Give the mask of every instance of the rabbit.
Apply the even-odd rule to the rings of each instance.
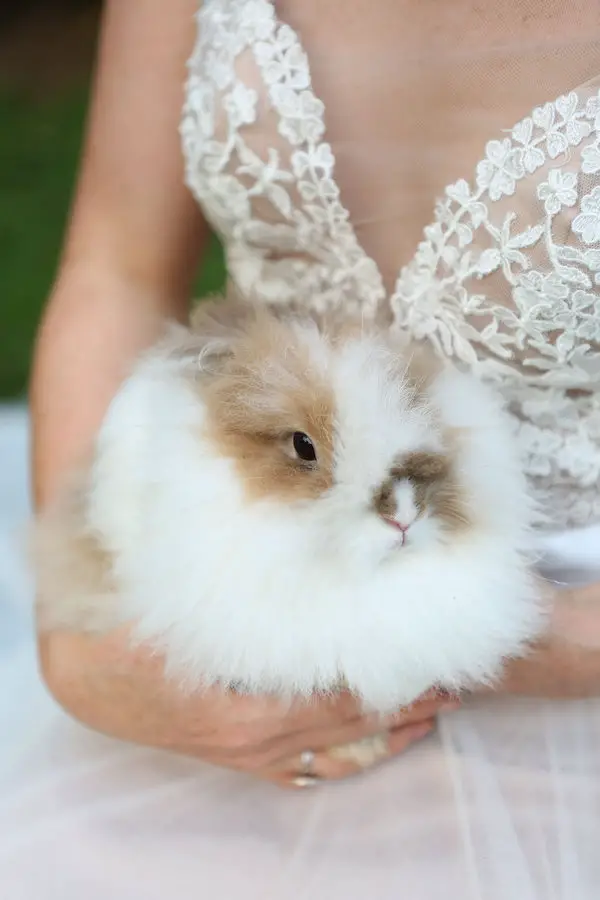
[[[214,685],[290,698],[347,689],[368,709],[384,713],[410,703],[432,687],[453,692],[495,680],[506,658],[523,655],[543,627],[545,614],[534,569],[531,534],[535,510],[522,469],[508,413],[494,390],[388,329],[304,312],[280,312],[234,301],[201,302],[188,327],[172,325],[163,339],[139,358],[108,409],[90,458],[34,525],[33,558],[38,586],[38,614],[42,629],[63,628],[99,634],[126,625],[133,644],[145,643],[165,658],[165,673],[187,691]]]

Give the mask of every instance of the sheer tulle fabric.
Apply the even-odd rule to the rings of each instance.
[[[25,512],[23,455],[21,476],[0,465],[2,583],[0,641],[0,864],[2,893],[13,900],[162,900],[166,895],[234,900],[346,900],[414,898],[426,900],[594,900],[600,881],[600,700],[561,702],[501,700],[480,702],[442,718],[437,734],[390,765],[347,783],[291,795],[203,765],[121,745],[89,733],[68,720],[47,697],[37,676],[26,579],[14,562],[12,529]],[[580,167],[575,212],[567,178],[537,195],[556,163],[545,158],[531,178],[515,176],[515,156],[497,164],[503,145],[486,150],[488,140],[514,139],[513,126],[576,88],[580,111],[598,91],[600,72],[600,14],[595,3],[510,0],[506,3],[438,2],[282,0],[275,5],[279,23],[289,23],[303,44],[291,43],[292,59],[269,55],[270,2],[207,0],[201,20],[203,29],[233,30],[232,42],[213,41],[195,52],[182,131],[188,181],[226,242],[233,277],[264,299],[285,298],[286,285],[314,304],[358,299],[366,312],[385,305],[400,282],[402,299],[410,298],[415,252],[445,187],[464,178],[476,185],[478,162],[497,160],[481,169],[494,225],[515,211],[524,228],[545,222],[545,204],[561,210],[554,234],[566,246],[575,214],[592,216],[581,228],[595,228],[594,209],[581,210],[581,198],[593,192],[599,175],[583,172],[582,141],[575,143],[578,118],[565,119],[553,138],[562,173]],[[546,542],[548,572],[563,583],[600,580],[600,529],[592,527],[577,533],[557,533]],[[264,78],[281,79],[281,66],[304,87],[303,53],[310,61],[314,98],[307,96],[283,120],[266,103]],[[335,183],[329,178],[331,158],[321,149],[318,197],[313,179],[286,178],[294,154],[308,151],[301,129],[308,129],[308,143],[327,142],[335,158]],[[524,411],[542,429],[564,433],[565,412],[555,407],[557,393],[541,411],[528,394]],[[582,415],[571,405],[578,435],[592,446],[586,464],[596,461],[595,406]],[[494,306],[509,305],[511,292],[501,269],[481,277]],[[587,471],[584,519],[595,518],[598,483]],[[548,474],[558,451],[542,441],[536,463]],[[522,249],[548,275],[546,244]],[[295,214],[308,206],[325,218],[321,231]],[[244,48],[249,30],[262,43],[260,62]],[[24,438],[24,422],[14,420],[12,460]],[[567,496],[583,497],[580,475],[567,478]],[[242,88],[223,106],[232,68]],[[243,138],[221,167],[222,144]],[[308,172],[316,160],[299,157],[294,163]],[[594,344],[589,388],[597,389]],[[207,65],[214,89],[207,90],[201,75]],[[482,361],[495,355],[478,345]],[[598,283],[585,290],[598,296]]]
[[[575,900],[594,900],[600,881],[600,702],[499,701],[475,704],[441,719],[437,734],[392,763],[353,781],[292,794],[202,764],[128,746],[85,731],[56,707],[39,682],[32,631],[27,580],[18,568],[3,565],[15,555],[14,527],[24,515],[24,455],[20,476],[1,468],[0,494],[6,501],[0,531],[3,580],[0,607],[0,862],[3,896],[16,900],[165,900],[164,896],[213,897],[223,900],[314,900],[415,897],[424,900]],[[553,546],[557,577],[570,559],[596,578],[589,561],[600,556],[600,529],[577,536],[556,536]],[[22,421],[15,439],[20,448],[24,443]]]

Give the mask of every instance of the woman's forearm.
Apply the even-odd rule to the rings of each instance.
[[[84,145],[58,277],[38,335],[31,386],[33,495],[37,509],[52,500],[64,479],[90,448],[107,407],[136,355],[156,339],[167,316],[184,317],[193,279],[206,244],[207,228],[200,211],[184,182],[184,167],[178,130],[184,96],[187,61],[194,45],[196,0],[179,0],[176,12],[162,0],[133,3],[105,0],[95,75]],[[40,635],[40,659],[46,682],[59,701],[79,718],[108,732],[122,735],[124,723],[130,723],[132,739],[155,743],[167,740],[165,722],[157,716],[155,738],[141,726],[141,709],[156,710],[157,678],[137,657],[128,655],[125,640],[118,644],[122,667],[132,666],[127,683],[136,686],[128,697],[122,689],[123,679],[116,671],[114,644],[46,632]]]
[[[526,658],[512,661],[507,665],[501,682],[494,690],[500,693],[552,697],[586,697],[600,695],[600,582],[586,587],[557,590],[554,595],[553,608],[547,633]]]
[[[108,404],[137,354],[158,336],[167,316],[185,317],[187,298],[175,294],[167,296],[121,278],[112,271],[96,271],[93,267],[73,265],[62,274],[39,333],[31,383],[32,443],[32,476],[35,507],[45,504],[55,492],[62,478],[89,448]]]
[[[165,315],[182,315],[207,237],[207,229],[197,205],[184,183],[184,167],[178,130],[184,96],[187,61],[194,45],[196,0],[179,0],[176,13],[162,0],[133,3],[105,0],[85,139],[59,275],[39,336],[32,383],[34,496],[38,506],[53,494],[63,473],[86,449],[110,399],[135,354],[153,340]]]
[[[61,274],[39,333],[31,383],[32,448],[32,475],[34,504],[38,509],[53,499],[63,480],[89,449],[108,405],[135,357],[159,335],[166,317],[184,317],[187,306],[186,296],[181,292],[163,293],[121,277],[114,269],[96,270],[92,262],[80,267],[67,265]],[[114,653],[111,640],[105,647],[82,637],[45,633],[39,636],[40,663],[47,684],[57,699],[76,716],[99,728],[122,735],[122,726],[133,712],[130,701],[119,687],[121,681],[112,671]],[[148,740],[148,735],[139,733],[140,740]],[[157,732],[155,743],[162,739]]]

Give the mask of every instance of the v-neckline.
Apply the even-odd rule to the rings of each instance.
[[[307,89],[313,97],[316,106],[320,107],[323,130],[322,139],[319,143],[327,146],[331,159],[330,177],[338,192],[338,204],[341,209],[340,216],[346,220],[345,233],[351,233],[353,244],[360,255],[364,270],[369,274],[369,284],[364,285],[365,289],[373,285],[373,273],[377,272],[377,280],[381,286],[381,300],[394,300],[402,289],[403,274],[411,270],[417,262],[418,250],[427,240],[427,235],[438,223],[438,218],[435,212],[439,207],[441,201],[449,197],[458,186],[467,187],[472,200],[476,203],[479,198],[473,190],[476,174],[482,164],[486,163],[487,156],[481,156],[469,175],[465,175],[444,187],[440,194],[432,198],[432,209],[433,217],[423,229],[420,238],[407,262],[398,267],[395,277],[395,286],[390,292],[386,289],[382,271],[376,259],[368,253],[359,239],[353,226],[350,211],[343,201],[341,187],[336,177],[337,167],[337,159],[328,140],[327,115],[327,105],[314,90],[310,57],[296,29],[280,17],[275,0],[258,0],[272,9],[275,34],[283,28],[294,43],[298,53],[306,59]],[[487,139],[482,149],[489,150],[490,145],[510,139],[529,121],[537,110],[555,106],[561,101],[579,93],[596,82],[600,85],[599,75],[534,108],[510,127]]]

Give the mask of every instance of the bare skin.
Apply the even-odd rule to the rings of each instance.
[[[176,13],[162,0],[107,0],[89,125],[71,217],[59,271],[39,333],[31,389],[33,427],[32,472],[35,503],[39,509],[55,495],[65,474],[85,455],[110,400],[137,353],[155,340],[165,315],[185,319],[192,281],[206,244],[207,227],[184,183],[178,127],[186,60],[193,45],[197,0],[179,0]],[[381,732],[382,724],[362,716],[350,696],[284,708],[269,699],[249,699],[215,692],[185,699],[164,682],[160,661],[142,652],[131,653],[124,633],[99,642],[82,636],[54,633],[39,635],[39,656],[43,676],[56,699],[68,712],[92,728],[127,741],[168,749],[288,785],[298,772],[298,757],[306,748],[316,751],[315,772],[326,778],[346,777],[359,769],[356,763],[329,757],[325,749]],[[508,668],[504,689],[515,693],[574,694],[597,692],[600,682],[599,653],[581,648],[571,634],[568,642],[553,638],[528,661]],[[387,756],[395,756],[431,730],[439,710],[457,705],[437,696],[424,699],[388,721]],[[591,588],[597,610],[600,587]]]

